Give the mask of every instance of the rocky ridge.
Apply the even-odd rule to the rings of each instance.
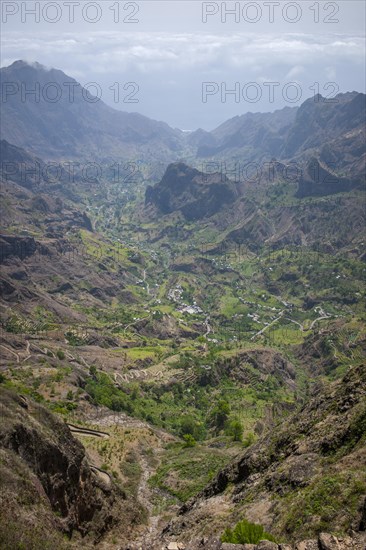
[[[1,491],[2,502],[7,509],[8,521],[13,514],[18,517],[18,527],[27,524],[30,510],[37,511],[48,523],[51,509],[54,514],[51,524],[70,536],[75,530],[83,536],[88,534],[98,540],[114,521],[118,505],[117,498],[124,498],[122,494],[119,495],[98,476],[86,458],[85,450],[81,443],[73,437],[67,425],[41,406],[20,395],[16,395],[10,391],[2,390],[0,396],[1,402],[0,443],[2,460]],[[28,509],[20,506],[14,490],[10,491],[9,484],[13,484],[13,490],[17,486],[20,495],[27,490]]]

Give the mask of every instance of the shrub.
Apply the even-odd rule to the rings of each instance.
[[[91,365],[89,369],[89,373],[92,378],[96,379],[97,371],[97,367],[96,369],[95,365]]]
[[[274,537],[268,533],[265,532],[263,525],[251,523],[244,519],[242,521],[238,522],[234,529],[227,528],[221,538],[222,542],[237,544],[256,544],[263,540],[267,540],[275,542]]]
[[[193,447],[196,445],[196,441],[194,437],[190,434],[185,434],[183,437],[183,438],[185,442],[184,447]]]
[[[58,358],[58,359],[62,360],[65,359],[65,354],[62,350],[58,349],[60,350],[57,350],[56,354]]]
[[[243,442],[243,446],[246,448],[251,446],[254,443],[255,439],[255,435],[251,432],[249,432]]]

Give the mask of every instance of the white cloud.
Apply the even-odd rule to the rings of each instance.
[[[295,66],[291,68],[289,72],[287,73],[285,78],[288,80],[292,80],[292,79],[297,77],[301,75],[305,72],[305,68],[303,66],[299,65],[295,65]]]
[[[77,39],[67,32],[60,35],[43,34],[37,37],[21,33],[12,32],[6,34],[3,38],[2,48],[4,60],[26,58],[53,65],[64,66],[66,58],[67,65],[79,70],[81,65],[93,72],[112,72],[116,63],[120,69],[127,70],[131,67],[152,73],[169,68],[227,67],[267,67],[278,64],[288,65],[288,76],[297,76],[303,72],[306,65],[323,60],[329,65],[330,58],[339,61],[343,59],[358,61],[363,60],[364,44],[362,36],[320,36],[300,34],[274,35],[237,34],[217,35],[157,33],[131,33],[109,32],[79,33]]]
[[[302,90],[301,102],[312,95],[314,82],[320,82],[320,93],[326,93],[324,86],[328,81],[337,82],[340,91],[355,90],[364,91],[364,37],[357,35],[335,35],[296,33],[279,34],[229,33],[179,33],[95,31],[73,34],[69,32],[30,34],[13,31],[4,34],[2,44],[2,65],[8,65],[18,59],[37,61],[47,66],[60,69],[83,84],[93,81],[100,83],[103,90],[103,99],[111,105],[124,110],[137,110],[150,117],[165,120],[175,126],[212,128],[231,116],[251,110],[261,111],[278,109],[287,104],[281,89],[289,82],[298,82]],[[235,102],[232,96],[222,103],[220,93],[211,98],[209,102],[202,104],[202,82],[224,83],[230,91],[238,81],[241,87],[248,82],[257,82],[263,89],[262,103]],[[123,104],[117,106],[112,102],[113,95],[109,88],[117,81],[121,84],[132,81],[139,84],[139,106]],[[263,84],[277,81],[281,83],[275,90],[275,102],[268,102],[268,90]]]

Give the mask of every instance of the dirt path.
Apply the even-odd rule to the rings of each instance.
[[[171,505],[168,509],[160,510],[154,502],[157,494],[171,498],[169,493],[160,489],[158,490],[151,488],[148,482],[149,478],[156,472],[157,466],[152,466],[142,452],[139,458],[139,463],[142,469],[137,495],[139,502],[145,507],[148,512],[148,524],[144,530],[133,542],[133,548],[140,548],[144,549],[162,547],[161,537],[161,533],[164,527],[168,522],[167,517],[167,513],[176,513],[179,507],[178,505]],[[159,460],[159,454],[162,448],[160,445],[154,451],[154,457]]]
[[[178,439],[170,434],[143,421],[135,418],[129,417],[126,413],[122,413],[111,414],[107,413],[97,420],[93,420],[93,424],[104,427],[122,426],[129,429],[146,428],[153,432],[157,438],[157,445],[152,448],[153,453],[152,456],[145,451],[149,450],[144,443],[139,446],[138,460],[141,470],[141,475],[139,481],[136,495],[138,500],[148,512],[148,522],[146,526],[128,547],[131,548],[143,548],[144,550],[150,548],[155,548],[158,543],[163,525],[167,522],[166,517],[166,513],[174,510],[179,507],[175,505],[168,509],[160,510],[156,503],[156,498],[157,494],[171,498],[171,495],[163,491],[152,488],[147,480],[156,472],[160,462],[160,457],[166,443]],[[93,432],[102,434],[105,432],[97,432],[94,430],[84,430]]]
[[[265,332],[267,330],[282,318],[284,311],[285,310],[282,310],[277,318],[260,330],[254,335],[251,338],[251,340],[253,340],[258,336]]]
[[[312,321],[311,326],[310,324],[310,329],[312,329],[314,327],[315,323],[321,320],[328,319],[332,317],[332,315],[328,314],[326,314],[319,317]]]
[[[212,328],[209,323],[210,322],[210,318],[208,315],[205,320],[206,330],[204,337],[206,337],[211,333],[213,332]]]
[[[155,468],[153,469],[149,464],[145,456],[141,455],[140,458],[140,464],[142,471],[137,494],[137,498],[146,509],[147,509],[149,518],[148,521],[147,531],[143,536],[144,543],[152,543],[160,531],[158,527],[160,522],[161,517],[158,515],[154,515],[153,504],[153,496],[152,491],[148,483],[149,478],[155,473]]]
[[[104,470],[101,469],[93,465],[90,466],[91,469],[100,479],[107,487],[110,487],[112,483],[110,475]]]

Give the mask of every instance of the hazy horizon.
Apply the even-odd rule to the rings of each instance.
[[[2,2],[2,39],[1,66],[7,66],[19,59],[58,68],[84,85],[93,82],[100,87],[102,100],[108,105],[121,110],[140,113],[186,131],[198,129],[212,130],[228,119],[249,112],[272,112],[285,106],[297,106],[318,92],[325,97],[356,90],[365,93],[364,57],[365,45],[365,4],[359,1],[316,3],[307,0],[300,2],[212,2],[182,1],[171,2],[142,0],[135,2],[76,2],[72,13],[62,1],[41,5],[37,12],[34,2]],[[116,101],[116,86],[121,92]]]

